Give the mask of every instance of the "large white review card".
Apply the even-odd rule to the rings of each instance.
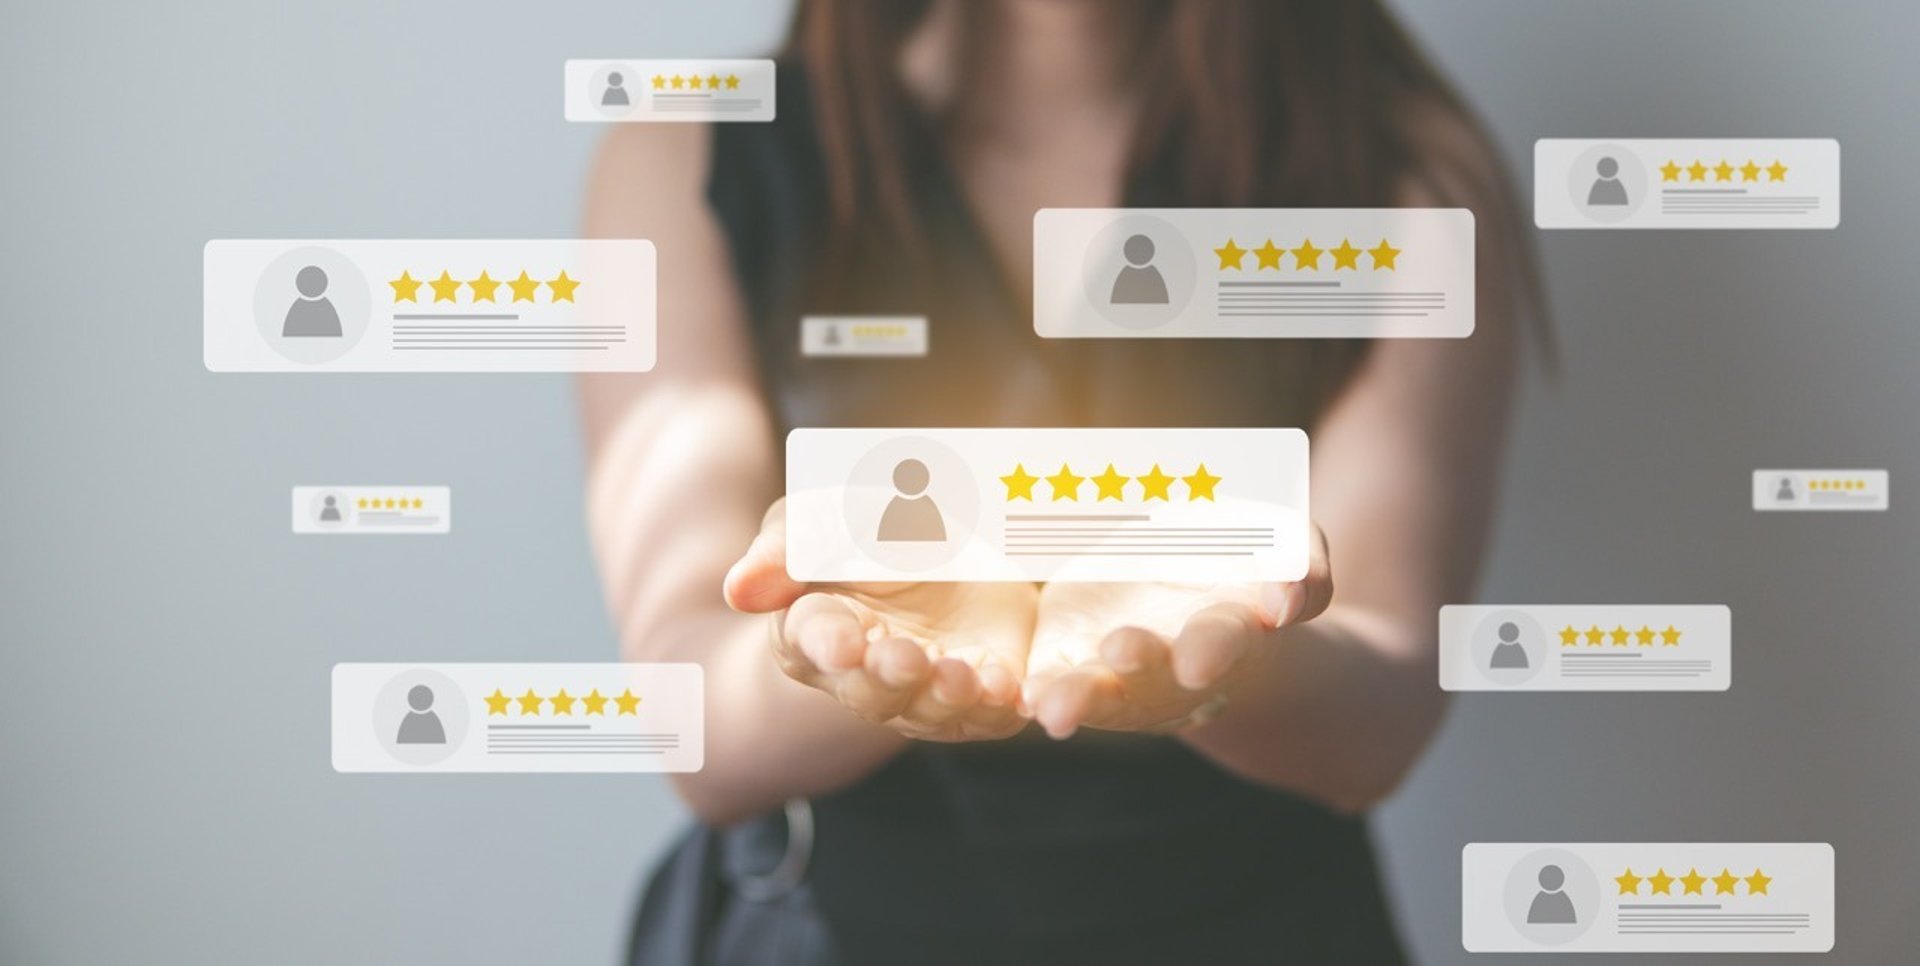
[[[462,664],[340,663],[332,671],[332,765],[339,772],[695,772],[704,765],[703,671],[697,664],[572,663]]]
[[[787,438],[787,569],[801,581],[1172,581],[1210,583],[1289,581],[1304,578],[1308,564],[1308,439],[1299,429],[796,429]]]
[[[1826,843],[1607,843],[1472,843],[1462,853],[1462,940],[1468,952],[1757,953],[1828,952],[1835,944],[1835,854]]]
[[[305,535],[422,534],[446,534],[451,530],[451,489],[445,486],[342,486],[296,486],[292,488],[292,533]]]
[[[1534,201],[1536,225],[1543,229],[1834,229],[1840,221],[1840,148],[1833,139],[1539,139],[1534,150]]]
[[[607,59],[574,59],[564,64],[564,117],[572,122],[693,122],[772,121],[776,116],[776,66],[770,59],[613,60]]]
[[[1035,332],[1047,338],[1313,338],[1466,337],[1473,331],[1475,315],[1475,224],[1472,212],[1461,208],[1409,208],[1401,209],[1042,209],[1034,215]]]
[[[214,240],[204,247],[204,362],[215,372],[640,372],[652,369],[655,359],[655,248],[646,240]]]
[[[1721,605],[1447,605],[1439,611],[1439,686],[1448,691],[1725,691],[1731,683],[1731,613]]]

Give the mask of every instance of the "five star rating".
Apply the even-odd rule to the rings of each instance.
[[[653,90],[688,90],[699,91],[740,90],[741,80],[738,75],[730,74],[723,77],[717,74],[709,74],[704,78],[698,75],[684,76],[680,74],[667,75],[655,74],[651,78],[651,86]]]
[[[378,498],[358,497],[354,500],[356,508],[360,510],[392,510],[423,509],[427,503],[422,497]]]
[[[426,274],[417,280],[409,269],[387,282],[393,293],[393,303],[422,301],[422,287],[430,290],[431,302],[460,302],[463,288],[469,293],[466,302],[575,302],[575,292],[581,284],[563,269],[551,278],[538,279],[522,268],[516,276],[494,277],[486,270],[471,278],[457,278],[443,269],[436,278]],[[543,288],[547,294],[544,300],[540,296]]]
[[[580,716],[607,715],[612,704],[614,716],[624,715],[637,716],[642,699],[629,688],[616,695],[603,695],[597,686],[580,695],[571,694],[563,687],[544,695],[530,688],[516,697],[497,687],[484,698],[488,716],[510,716],[510,709],[517,709],[517,716],[573,716],[577,704]]]
[[[1036,486],[1044,481],[1051,501],[1080,501],[1084,492],[1090,502],[1111,501],[1172,501],[1183,495],[1186,501],[1215,500],[1215,490],[1221,479],[1201,463],[1190,473],[1179,475],[1165,472],[1157,462],[1144,474],[1122,475],[1113,463],[1108,463],[1103,470],[1091,475],[1076,474],[1068,463],[1062,463],[1058,471],[1045,477],[1030,473],[1021,462],[1010,473],[998,478],[1005,487],[1007,502],[1019,500],[1037,501]],[[1087,483],[1092,485],[1090,492],[1085,489]]]
[[[1656,630],[1644,624],[1636,630],[1629,630],[1626,626],[1617,624],[1610,630],[1603,629],[1597,624],[1591,625],[1583,631],[1568,623],[1558,633],[1562,647],[1588,646],[1597,647],[1610,644],[1617,647],[1636,645],[1640,647],[1653,647],[1657,640],[1661,646],[1678,647],[1684,633],[1669,623],[1664,630]]]
[[[1750,158],[1744,164],[1736,166],[1724,159],[1713,165],[1709,165],[1697,159],[1687,166],[1670,159],[1658,168],[1662,182],[1683,182],[1691,183],[1711,181],[1717,183],[1732,182],[1751,183],[1764,181],[1770,183],[1785,182],[1790,168],[1776,158],[1770,165],[1762,166]]]
[[[1638,875],[1629,867],[1613,879],[1619,896],[1713,896],[1766,896],[1773,879],[1758,868],[1749,876],[1737,876],[1724,867],[1716,876],[1703,875],[1697,868],[1689,867],[1685,875],[1671,876],[1663,866],[1650,875]]]
[[[1330,271],[1348,270],[1361,271],[1361,257],[1365,255],[1372,270],[1395,270],[1401,250],[1384,238],[1374,247],[1365,249],[1354,246],[1350,240],[1343,238],[1339,245],[1331,248],[1320,248],[1309,238],[1291,248],[1278,245],[1269,237],[1255,248],[1244,248],[1230,237],[1222,246],[1214,248],[1219,270],[1246,270],[1245,259],[1249,254],[1255,258],[1254,271],[1267,270],[1283,271],[1288,264],[1296,271],[1321,271],[1323,256],[1331,261]]]

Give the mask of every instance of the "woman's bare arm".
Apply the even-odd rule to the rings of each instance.
[[[658,250],[658,365],[650,374],[584,375],[579,383],[589,460],[587,506],[590,533],[626,660],[690,661],[705,667],[707,715],[705,769],[675,778],[681,795],[704,820],[721,825],[770,809],[786,798],[836,789],[871,771],[903,746],[904,738],[853,716],[830,698],[783,675],[769,655],[769,617],[736,613],[721,599],[723,577],[760,530],[762,518],[779,489],[774,430],[757,387],[745,311],[720,227],[705,199],[711,133],[704,125],[623,125],[605,141],[591,177],[585,221],[587,237],[649,238]]]

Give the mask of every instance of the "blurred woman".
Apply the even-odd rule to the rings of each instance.
[[[1401,963],[1363,816],[1409,772],[1437,725],[1436,608],[1468,597],[1488,524],[1531,270],[1504,175],[1469,114],[1376,0],[801,0],[778,76],[778,120],[765,124],[617,126],[591,177],[589,234],[652,239],[659,249],[659,368],[648,375],[583,377],[592,534],[629,660],[698,662],[706,668],[706,769],[676,781],[701,823],[655,877],[635,928],[635,963]],[[1315,546],[1310,576],[1295,585],[1218,587],[1140,584],[797,584],[785,574],[781,439],[795,426],[1301,426],[1311,433]],[[1036,338],[1031,319],[1033,213],[1042,207],[1393,207],[1468,207],[1477,214],[1477,324],[1468,340],[1052,340]],[[802,356],[799,320],[811,315],[925,315],[932,349],[914,359]]]

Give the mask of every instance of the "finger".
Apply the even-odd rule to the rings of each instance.
[[[825,688],[847,708],[868,721],[885,723],[906,714],[925,681],[928,673],[927,663],[914,643],[905,639],[888,637],[871,642],[866,649],[867,660],[862,666],[828,676]]]
[[[1247,654],[1248,650],[1264,631],[1263,623],[1252,610],[1237,604],[1217,604],[1204,609],[1190,618],[1171,646],[1174,677],[1182,687],[1191,690],[1203,690],[1214,685]]]
[[[978,704],[996,707],[1009,707],[1017,701],[1019,690],[1019,674],[1002,656],[988,647],[977,645],[966,645],[947,651],[945,656],[963,661],[973,669],[979,689]]]
[[[806,585],[791,578],[786,569],[786,536],[784,498],[772,504],[763,520],[762,528],[743,555],[729,570],[723,582],[723,594],[727,604],[737,610],[750,613],[766,613],[788,607],[806,591]]]
[[[862,623],[845,601],[829,594],[815,593],[801,597],[787,610],[783,636],[790,646],[797,649],[813,667],[823,672],[832,673],[861,667],[866,657],[867,644]]]
[[[896,637],[886,637],[872,643],[867,648],[864,669],[882,688],[906,695],[917,689],[925,682],[931,671],[930,661],[923,648],[912,641]]]
[[[1094,665],[1086,665],[1059,675],[1046,682],[1039,690],[1033,702],[1034,719],[1056,740],[1069,737],[1091,718],[1104,699],[1111,694],[1117,682],[1110,670]]]
[[[1099,648],[1102,661],[1113,671],[1123,692],[1130,696],[1146,695],[1157,689],[1163,689],[1170,676],[1171,651],[1167,641],[1158,634],[1136,627],[1122,627],[1108,634],[1101,642]]]

